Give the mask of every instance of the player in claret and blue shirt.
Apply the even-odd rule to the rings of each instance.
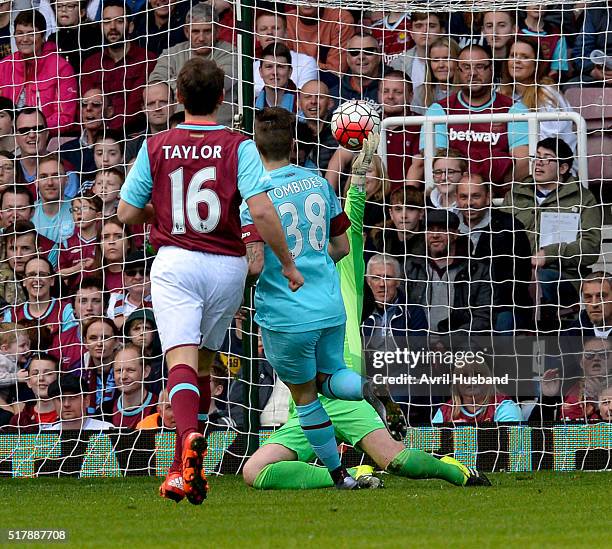
[[[282,282],[281,266],[268,247],[264,247],[264,266],[258,281],[255,297],[256,314],[255,319],[261,328],[266,357],[281,379],[290,389],[303,432],[317,456],[330,472],[334,485],[341,489],[372,487],[370,476],[357,481],[341,466],[332,423],[317,396],[319,392],[329,398],[355,401],[367,398],[386,420],[386,406],[373,393],[373,388],[357,373],[347,368],[343,358],[346,315],[335,263],[349,253],[349,242],[345,233],[350,224],[332,188],[326,180],[305,169],[289,163],[293,142],[295,120],[292,114],[282,108],[268,108],[256,113],[255,140],[265,166],[269,173],[271,187],[268,193],[281,219],[290,250],[300,271],[304,274],[305,283],[298,293],[287,291]],[[248,211],[243,208],[242,221],[245,242],[259,240]]]
[[[278,216],[268,196],[262,163],[252,140],[217,124],[216,115],[223,101],[224,73],[214,62],[196,57],[185,63],[177,78],[177,97],[186,109],[185,124],[147,138],[122,189],[118,212],[121,222],[128,224],[152,223],[150,242],[158,251],[151,270],[151,293],[158,330],[169,371],[168,389],[177,428],[177,439],[174,462],[160,490],[162,496],[179,501],[185,495],[192,504],[201,504],[207,493],[207,481],[203,470],[207,446],[202,431],[210,403],[210,365],[241,302],[247,270],[246,249],[241,237],[240,204],[245,200],[259,232],[279,257],[283,276],[289,280],[290,293],[302,285],[303,279],[291,258]]]

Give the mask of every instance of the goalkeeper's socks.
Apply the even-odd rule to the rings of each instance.
[[[459,468],[453,465],[442,462],[430,454],[421,450],[409,449],[405,449],[398,453],[387,468],[387,472],[400,476],[415,479],[421,479],[436,478],[445,480],[457,486],[463,486],[465,482],[465,475]]]
[[[178,364],[171,368],[168,377],[168,385],[169,399],[171,403],[176,424],[177,436],[180,436],[182,443],[187,435],[192,432],[197,431],[198,425],[198,411],[200,396],[198,386],[198,379],[195,370],[186,364]]]
[[[321,385],[321,394],[331,399],[337,399],[351,401],[358,401],[363,399],[363,386],[365,379],[355,372],[347,368],[344,368],[327,377]]]
[[[208,412],[210,407],[211,399],[210,374],[205,376],[198,376],[197,382],[200,395],[198,413],[198,431],[204,434],[208,419]]]
[[[284,461],[270,464],[263,468],[257,476],[253,484],[253,488],[262,490],[299,489],[308,489],[329,488],[334,487],[334,483],[327,468],[322,467],[298,461]],[[349,473],[354,477],[357,475],[357,469],[349,469]]]
[[[317,456],[330,472],[338,469],[341,465],[334,430],[331,420],[318,399],[306,405],[296,406],[297,415],[304,434]]]

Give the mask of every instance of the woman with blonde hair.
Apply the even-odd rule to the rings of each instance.
[[[542,55],[538,41],[527,37],[519,36],[511,46],[508,59],[504,63],[501,93],[523,103],[530,111],[545,112],[573,112],[572,108],[563,95],[547,75],[549,71],[549,64]],[[572,122],[567,120],[540,121],[539,140],[551,137],[557,137],[563,139],[575,153],[577,141]]]
[[[366,174],[366,181],[365,185],[366,199],[363,224],[364,224],[364,229],[368,230],[377,225],[381,224],[385,219],[385,208],[388,207],[388,199],[390,192],[390,186],[387,171],[381,159],[378,155],[373,155],[372,163]],[[350,177],[344,187],[343,195],[345,198],[351,185],[352,177]]]
[[[475,424],[491,422],[519,422],[523,420],[520,407],[506,395],[496,392],[494,384],[485,381],[480,383],[481,379],[491,378],[492,374],[487,364],[483,359],[480,363],[478,357],[462,366],[456,365],[453,372],[452,398],[446,403],[441,405],[431,422],[435,424],[446,423]]]
[[[460,48],[456,41],[448,37],[442,37],[435,40],[430,46],[427,53],[427,63],[424,83],[414,89],[411,110],[416,114],[424,115],[428,107],[453,93],[453,88],[458,82],[457,60],[460,52]]]

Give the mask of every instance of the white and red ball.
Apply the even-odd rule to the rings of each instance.
[[[373,130],[379,131],[381,119],[379,113],[371,103],[361,100],[350,100],[340,105],[334,112],[331,119],[331,130],[333,135],[340,145],[352,151],[356,151],[361,149],[364,141]]]

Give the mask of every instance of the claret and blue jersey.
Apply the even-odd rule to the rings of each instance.
[[[286,235],[288,245],[297,267],[304,276],[305,284],[296,292],[291,292],[281,271],[280,263],[270,248],[266,245],[264,267],[257,284],[256,295],[256,322],[266,329],[285,332],[300,332],[342,325],[346,319],[338,275],[333,261],[328,252],[329,238],[344,233],[350,224],[342,209],[333,189],[325,179],[315,175],[308,170],[292,164],[269,172],[268,195],[276,208]],[[241,220],[245,243],[261,240],[255,229],[248,209],[244,203],[241,210]]]

